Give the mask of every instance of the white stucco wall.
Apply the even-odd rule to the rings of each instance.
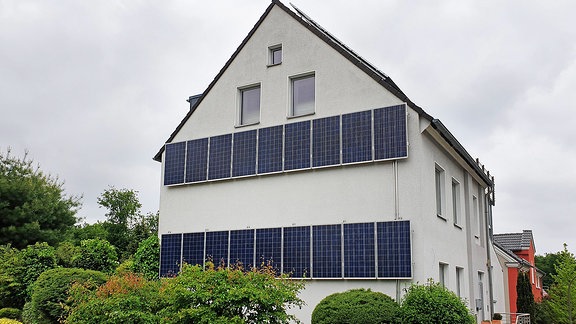
[[[480,293],[488,302],[485,236],[474,238],[476,224],[472,220],[472,196],[478,197],[479,215],[485,216],[483,187],[450,152],[426,132],[430,123],[408,107],[408,159],[325,168],[168,187],[161,186],[159,234],[305,225],[387,221],[398,218],[411,221],[412,235],[413,282],[424,283],[429,278],[439,281],[439,263],[448,264],[447,287],[456,290],[456,266],[464,269],[461,288],[462,296],[467,299],[472,309]],[[203,100],[197,110],[174,138],[176,142],[324,117],[400,104],[401,101],[276,6],[226,71]],[[308,305],[295,313],[304,323],[309,323],[312,310],[321,299],[332,293],[360,287],[383,292],[394,298],[398,293],[396,280],[312,280],[301,295]],[[316,107],[314,115],[288,119],[290,86],[290,76],[314,71],[316,78]],[[259,124],[236,128],[238,88],[255,83],[261,84],[261,115]],[[436,217],[434,165],[439,164],[445,171],[446,219]],[[460,220],[458,228],[452,221],[451,178],[460,182]],[[267,67],[269,46],[282,44],[283,60],[281,65]],[[479,292],[478,271],[484,271],[484,292]],[[410,280],[401,280],[400,290],[410,284]],[[394,171],[397,162],[397,179]]]

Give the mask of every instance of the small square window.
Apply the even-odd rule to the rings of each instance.
[[[280,45],[278,46],[276,46],[269,48],[269,65],[277,65],[282,63],[282,46]]]
[[[292,85],[291,110],[291,116],[300,116],[309,114],[313,114],[315,110],[315,75],[309,75],[303,77],[293,78],[291,81]]]
[[[259,122],[260,112],[260,86],[256,86],[254,87],[240,89],[240,97],[239,125],[245,125],[254,124]]]

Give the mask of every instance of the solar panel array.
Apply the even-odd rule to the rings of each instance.
[[[216,136],[183,142],[169,143],[165,145],[164,172],[164,185],[171,185],[200,182],[304,169],[403,158],[407,157],[407,144],[406,105],[400,105],[281,125],[254,130]]]
[[[204,265],[206,261],[211,261],[218,265],[242,264],[245,268],[269,266],[278,273],[290,273],[294,278],[412,278],[412,271],[410,221],[397,221],[286,227],[177,234],[162,234],[160,276],[170,276],[176,274],[183,262],[194,265]]]

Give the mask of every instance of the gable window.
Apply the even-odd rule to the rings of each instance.
[[[239,89],[240,96],[239,119],[239,125],[247,125],[254,124],[259,122],[260,114],[260,85]]]
[[[460,224],[460,192],[460,185],[457,180],[453,179],[452,180],[452,199],[453,219],[454,225],[459,226]]]
[[[274,45],[276,46],[269,47],[269,58],[268,65],[270,66],[274,65],[278,65],[282,63],[282,45]]]
[[[444,218],[443,214],[444,210],[444,194],[445,196],[444,189],[444,171],[439,165],[435,165],[435,187],[436,207],[436,211],[438,217]]]
[[[315,74],[300,77],[296,77],[291,79],[291,116],[300,116],[304,115],[313,114],[315,110]]]

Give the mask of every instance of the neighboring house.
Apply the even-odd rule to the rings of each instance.
[[[540,302],[544,296],[544,289],[542,285],[542,277],[546,274],[535,267],[535,248],[533,236],[531,230],[523,230],[523,233],[517,233],[495,234],[493,236],[497,255],[502,267],[506,272],[504,276],[505,291],[509,304],[507,312],[512,313],[517,313],[516,305],[517,295],[516,287],[517,283],[518,271],[527,272],[530,280],[535,301]]]
[[[416,282],[425,283],[429,277],[441,283],[466,300],[479,321],[504,308],[504,294],[502,271],[496,258],[491,238],[491,207],[494,203],[494,179],[464,148],[443,124],[410,100],[393,81],[297,9],[292,10],[277,0],[273,1],[202,95],[190,97],[190,110],[154,158],[162,163],[162,184],[160,197],[161,275],[176,274],[182,263],[202,264],[208,259],[225,264],[240,262],[248,267],[270,262],[277,270],[308,281],[301,296],[308,305],[294,312],[303,322],[309,322],[311,313],[320,300],[333,293],[361,287],[383,292],[399,300],[407,287]]]

